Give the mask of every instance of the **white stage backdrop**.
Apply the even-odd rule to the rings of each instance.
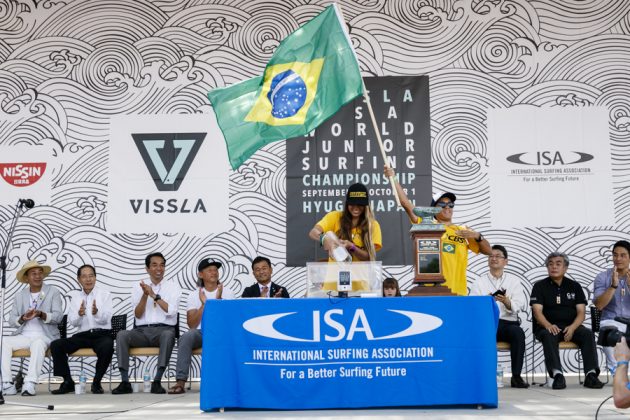
[[[77,287],[74,271],[83,263],[95,264],[100,282],[112,292],[116,313],[130,313],[129,288],[146,276],[142,262],[147,253],[158,250],[167,256],[167,275],[186,289],[193,289],[198,261],[209,254],[225,263],[220,277],[238,296],[252,281],[250,262],[259,253],[274,261],[274,280],[286,286],[294,297],[305,293],[305,268],[285,265],[286,235],[286,150],[283,141],[269,145],[229,175],[228,230],[216,226],[204,192],[189,188],[197,164],[211,170],[219,184],[219,168],[209,168],[224,153],[224,146],[206,134],[181,184],[171,176],[184,170],[150,136],[122,144],[110,134],[110,124],[125,116],[184,115],[206,118],[207,126],[160,128],[159,133],[208,133],[214,123],[207,91],[259,75],[280,41],[331,3],[327,0],[271,0],[241,1],[213,0],[135,1],[121,0],[42,2],[4,1],[0,10],[0,193],[0,247],[5,248],[16,198],[35,198],[38,204],[20,219],[9,257],[6,315],[19,285],[14,273],[30,258],[54,267],[48,281],[66,292]],[[457,1],[445,0],[407,1],[379,0],[370,2],[340,1],[364,76],[429,76],[433,193],[450,190],[458,195],[455,220],[479,230],[493,243],[503,243],[510,252],[509,271],[520,278],[528,294],[533,283],[544,276],[543,259],[550,251],[564,251],[572,258],[569,273],[587,289],[598,272],[611,266],[611,243],[628,237],[630,226],[630,96],[627,65],[630,60],[630,2],[616,0],[558,1],[552,0]],[[562,183],[562,190],[586,188],[587,199],[580,209],[556,196],[553,223],[531,211],[532,219],[525,221],[521,209],[497,213],[495,206],[514,204],[507,195],[522,178],[505,176],[505,171],[531,161],[537,152],[559,152],[563,162],[575,162],[578,153],[593,155],[594,159],[565,167],[591,167],[597,174]],[[561,142],[550,148],[528,143],[510,146],[509,156],[522,154],[510,161],[498,159],[503,175],[494,180],[496,146],[517,138],[513,128],[503,137],[501,123],[524,120],[523,107],[545,110],[568,117],[570,128],[537,133],[583,136],[584,141],[568,149]],[[14,164],[40,162],[44,153],[47,167],[41,179],[26,187],[16,187],[10,180],[23,177]],[[165,146],[193,155],[200,136],[162,137]],[[147,212],[136,200],[149,200],[151,210],[160,198],[176,198],[178,214]],[[385,274],[400,279],[404,290],[411,286],[411,266],[384,266]],[[485,257],[472,257],[468,269],[469,285],[488,270]],[[488,130],[488,117],[494,110],[505,110],[496,128],[497,139]],[[201,198],[208,215],[181,212],[185,198],[192,210]],[[198,231],[179,226],[163,230],[155,226],[188,222],[197,216]],[[138,188],[109,193],[116,184],[131,187],[130,176],[138,177]],[[536,370],[542,371],[542,350],[538,346],[534,355]],[[134,165],[133,172],[115,169],[125,160]],[[520,316],[529,337],[531,313]],[[575,356],[563,351],[565,362],[576,369]],[[124,214],[113,216],[118,192]],[[17,157],[8,151],[24,147],[33,151]],[[163,186],[150,180],[152,169]],[[145,119],[126,117],[130,125]],[[537,185],[560,186],[557,181]]]

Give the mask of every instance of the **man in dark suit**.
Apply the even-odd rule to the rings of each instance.
[[[244,289],[242,296],[244,298],[255,298],[259,297],[266,298],[290,298],[288,291],[283,287],[271,281],[272,270],[271,261],[265,257],[257,256],[252,263],[253,274],[257,281],[257,283]]]

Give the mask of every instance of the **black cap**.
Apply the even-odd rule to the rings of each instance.
[[[347,192],[346,199],[346,205],[354,205],[365,206],[369,205],[369,200],[368,191],[365,185],[359,183],[355,183],[349,187]]]
[[[431,207],[435,207],[437,203],[438,202],[444,198],[446,198],[450,199],[450,201],[454,203],[456,201],[456,197],[453,193],[449,192],[445,192],[436,199],[432,199],[431,206]]]
[[[198,267],[198,272],[202,271],[206,268],[210,266],[215,266],[218,270],[222,267],[221,263],[211,258],[205,258],[199,262]]]

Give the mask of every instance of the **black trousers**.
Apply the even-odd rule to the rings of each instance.
[[[525,336],[524,332],[517,321],[508,321],[500,319],[499,320],[496,337],[497,341],[502,341],[510,343],[511,365],[511,371],[513,376],[515,375],[520,376],[522,369],[525,353]]]
[[[113,341],[108,330],[92,332],[80,332],[69,338],[55,340],[50,344],[50,348],[54,366],[54,375],[63,377],[66,381],[72,381],[71,375],[68,362],[68,354],[72,353],[81,348],[90,348],[97,354],[97,361],[95,371],[94,383],[99,383],[105,374],[110,363],[114,352]]]
[[[599,366],[594,335],[590,329],[580,325],[575,331],[571,341],[577,345],[580,349],[585,373],[591,371],[595,371],[599,376]],[[562,369],[558,346],[560,341],[563,341],[564,334],[562,332],[554,336],[545,329],[541,328],[536,334],[536,338],[542,343],[545,359],[545,364],[550,377],[553,377],[553,370],[557,370],[562,371]]]

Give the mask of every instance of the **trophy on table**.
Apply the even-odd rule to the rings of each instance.
[[[438,207],[415,207],[413,210],[414,214],[420,218],[420,223],[412,225],[410,232],[412,237],[414,261],[414,287],[408,292],[407,296],[421,296],[454,295],[448,287],[443,285],[445,281],[442,269],[442,258],[441,254],[442,246],[442,236],[445,231],[445,225],[441,223],[435,223],[434,218],[442,209]]]

